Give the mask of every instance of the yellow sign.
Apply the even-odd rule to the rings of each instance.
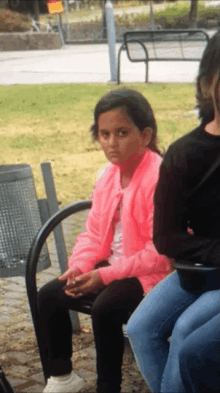
[[[54,15],[57,14],[62,14],[64,11],[62,1],[53,0],[49,0],[47,3],[48,11],[49,13]]]

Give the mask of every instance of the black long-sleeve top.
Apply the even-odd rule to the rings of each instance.
[[[215,265],[220,266],[220,136],[215,136],[208,133],[204,130],[204,125],[201,125],[194,130],[171,144],[167,151],[161,165],[160,173],[154,199],[155,205],[153,241],[158,252],[179,261],[190,261],[196,263],[204,263],[211,266]],[[200,187],[196,190],[197,187],[209,170],[219,158],[219,164],[214,171]],[[192,235],[187,232],[187,228],[192,228],[194,235]]]

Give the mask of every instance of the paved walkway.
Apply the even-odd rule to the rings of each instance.
[[[26,294],[25,281],[24,277],[14,277],[12,278],[0,278],[0,322],[0,363],[3,367],[8,379],[16,393],[42,393],[44,386],[44,380],[40,361],[35,341],[35,337],[29,308]],[[83,364],[80,368],[80,374],[86,382],[90,383],[96,379],[95,366],[95,353],[94,346],[90,344],[86,349],[79,350],[73,354],[73,359],[83,359]],[[49,281],[59,275],[59,267],[54,265],[40,274],[39,285]],[[91,324],[90,317],[80,314],[80,323],[85,331],[91,331]]]
[[[27,348],[27,335],[30,336],[30,341],[33,341],[33,326],[27,300],[25,285],[25,281],[23,277],[15,277],[11,278],[0,278],[0,310],[1,314],[0,319],[1,322],[0,327],[0,364],[2,365],[8,379],[16,393],[21,392],[41,393],[43,390],[43,377],[39,357],[36,351],[31,349]],[[46,271],[42,274],[49,275]],[[50,273],[50,277],[54,276]]]
[[[40,361],[35,339],[34,331],[27,299],[25,285],[25,281],[24,277],[14,277],[12,278],[0,278],[0,363],[11,385],[16,393],[42,393],[44,388],[44,380]],[[72,360],[75,365],[75,370],[86,382],[85,388],[80,391],[83,393],[95,393],[96,370],[95,363],[95,351],[92,336],[91,318],[87,315],[79,314],[80,325],[84,336],[84,344],[88,343],[86,348],[80,349],[80,339],[78,335],[73,335],[73,351],[75,350]],[[136,382],[132,385],[125,381],[122,385],[122,389],[123,393],[130,393],[134,392],[145,393],[150,393],[141,377],[140,386],[137,382],[138,377],[140,381],[140,374],[135,363],[133,355],[130,346],[126,344],[125,351],[125,359],[129,364],[129,373]],[[53,266],[39,274],[40,278],[38,280],[39,286],[47,282],[59,275],[59,266],[53,263]],[[77,344],[78,350],[75,349]]]

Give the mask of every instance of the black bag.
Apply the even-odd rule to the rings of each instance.
[[[0,368],[0,393],[15,393],[7,379],[1,367]]]
[[[195,290],[199,290],[204,291],[204,287],[207,290],[214,290],[220,288],[220,271],[219,267],[213,266],[208,266],[201,264],[197,264],[187,261],[174,261],[174,268],[176,268],[179,275],[181,285],[183,289],[190,291]]]

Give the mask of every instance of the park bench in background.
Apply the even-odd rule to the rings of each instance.
[[[123,43],[119,49],[118,54],[117,84],[120,84],[121,52],[125,50],[127,54],[128,58],[131,62],[144,62],[146,66],[146,72],[145,81],[148,82],[148,77],[149,61],[200,61],[204,49],[209,39],[208,35],[205,31],[196,29],[190,30],[166,30],[144,31],[129,31],[124,34]]]

